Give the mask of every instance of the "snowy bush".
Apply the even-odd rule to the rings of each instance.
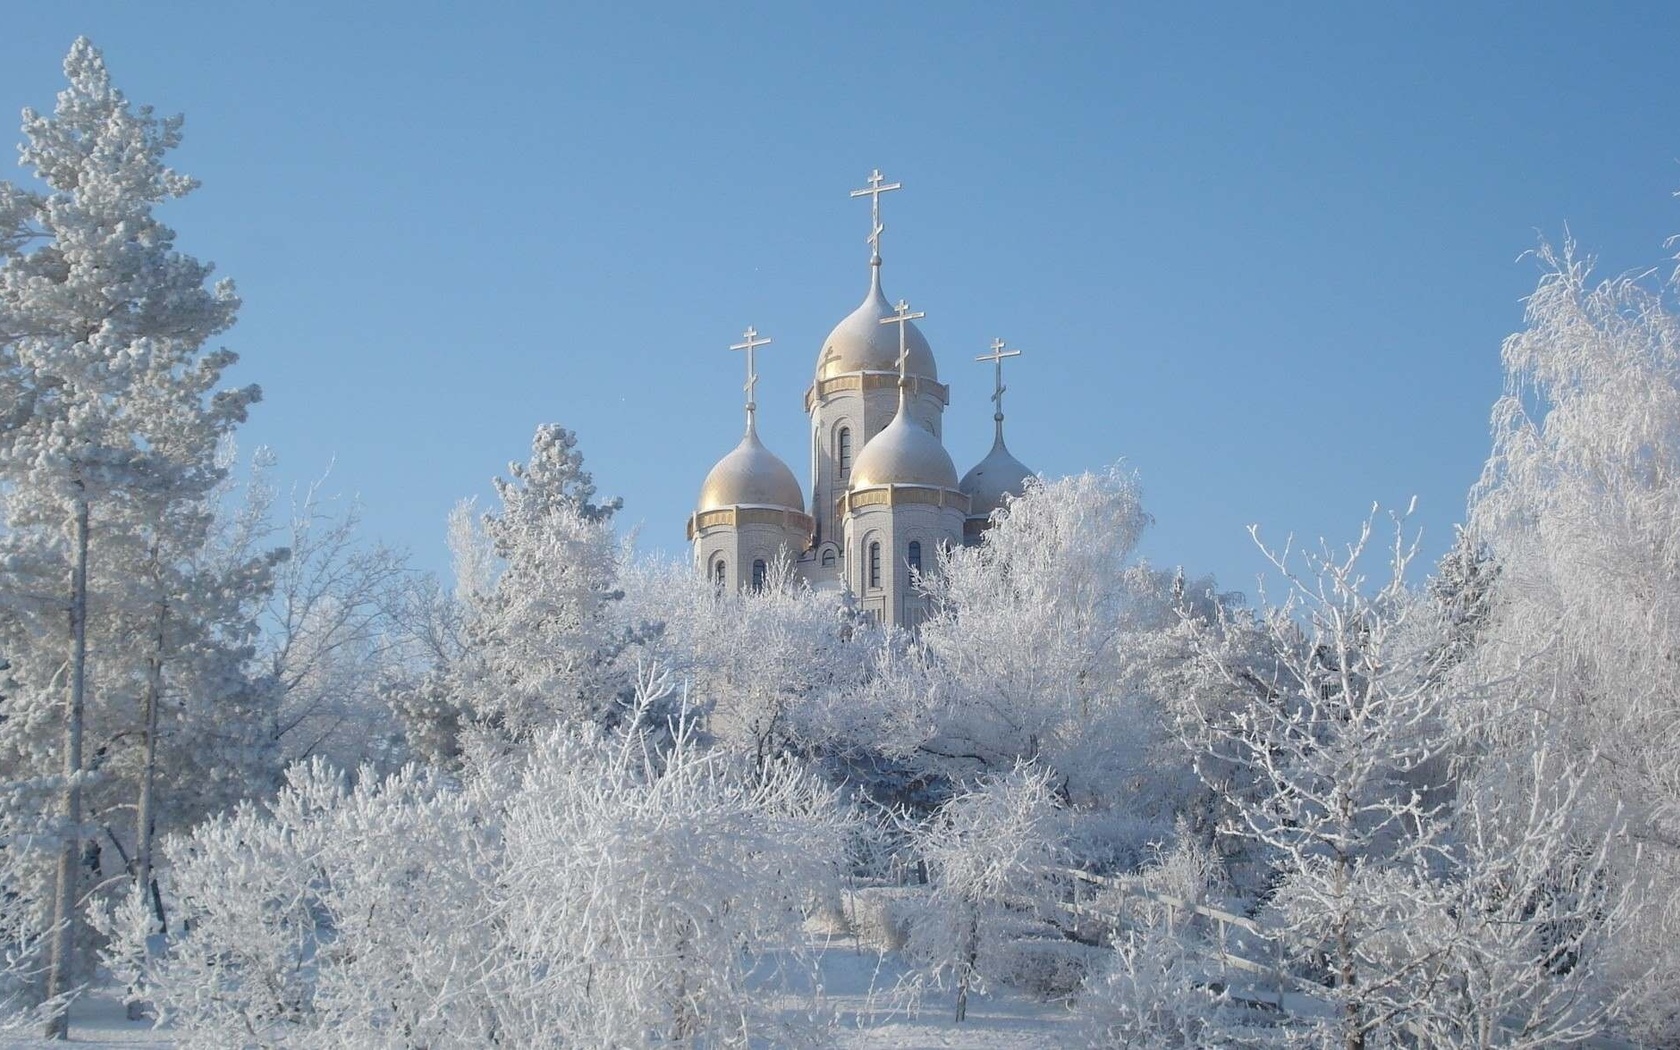
[[[247,806],[167,845],[180,920],[171,929],[167,956],[146,962],[135,941],[144,926],[117,916],[115,962],[145,969],[123,975],[178,1028],[184,1046],[626,1046],[680,1040],[735,1047],[759,1037],[783,1046],[807,1038],[777,1025],[765,992],[813,894],[834,891],[845,824],[832,796],[799,770],[781,763],[757,772],[700,747],[680,726],[668,745],[656,749],[643,729],[604,736],[555,731],[534,740],[529,757],[503,768],[468,769],[465,784],[410,769],[388,779],[364,778],[352,787],[321,763],[297,767],[271,807]]]
[[[912,915],[907,950],[935,979],[954,978],[957,989],[956,1020],[964,1020],[968,991],[982,981],[993,952],[982,949],[1007,937],[1012,924],[1021,933],[1020,914],[1031,915],[1054,900],[1057,884],[1053,873],[1062,851],[1050,770],[1020,762],[1011,772],[981,777],[974,787],[959,792],[928,819],[913,828],[915,848],[928,867],[931,891]]]

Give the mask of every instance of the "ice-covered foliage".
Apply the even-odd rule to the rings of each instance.
[[[1627,873],[1615,869],[1608,851],[1617,829],[1577,806],[1578,771],[1550,754],[1545,726],[1527,721],[1526,765],[1513,766],[1461,746],[1466,711],[1480,703],[1446,670],[1454,665],[1453,625],[1436,603],[1405,588],[1404,573],[1411,550],[1397,538],[1385,582],[1369,590],[1359,569],[1370,527],[1348,550],[1305,558],[1309,571],[1298,574],[1282,555],[1274,562],[1293,588],[1289,602],[1266,613],[1273,663],[1247,707],[1186,725],[1203,774],[1226,798],[1233,833],[1257,843],[1272,872],[1272,888],[1260,913],[1304,993],[1325,1008],[1293,1011],[1278,1023],[1290,1032],[1348,1047],[1377,1046],[1395,1038],[1432,1046],[1558,1046],[1602,1030],[1617,991],[1602,969],[1605,949],[1627,928]],[[1215,688],[1256,683],[1253,661],[1230,667],[1215,657],[1208,662]],[[1467,768],[1477,775],[1466,783],[1451,776]],[[1513,739],[1525,727],[1505,725]]]
[[[650,647],[673,673],[688,683],[691,705],[706,715],[708,731],[716,745],[762,763],[784,753],[827,755],[842,747],[845,732],[834,724],[848,722],[847,708],[866,682],[882,635],[849,620],[841,595],[814,590],[794,579],[785,565],[774,566],[762,590],[722,594],[689,565],[648,560],[628,567],[624,576],[625,614],[632,621],[659,622],[663,628]]]
[[[1648,959],[1661,959],[1662,989],[1641,998],[1644,1032],[1662,1042],[1680,1037],[1680,906],[1680,766],[1680,676],[1674,672],[1680,647],[1680,315],[1673,303],[1674,290],[1646,273],[1599,280],[1568,245],[1538,253],[1546,272],[1527,304],[1526,327],[1505,341],[1506,391],[1493,410],[1493,453],[1472,496],[1469,529],[1495,569],[1487,620],[1475,657],[1479,677],[1498,684],[1492,702],[1512,717],[1490,721],[1489,748],[1520,751],[1525,741],[1502,739],[1500,724],[1524,724],[1530,711],[1542,711],[1568,761],[1591,765],[1582,805],[1622,810],[1656,890],[1624,948],[1636,970]]]
[[[681,721],[658,747],[646,728],[550,730],[534,738],[524,758],[495,757],[490,768],[467,767],[463,781],[415,769],[354,784],[320,762],[296,766],[272,806],[246,805],[167,846],[183,922],[171,929],[168,954],[139,970],[133,922],[116,915],[110,925],[128,932],[111,959],[193,1046],[626,1046],[665,1041],[740,1047],[755,1039],[786,1046],[807,1038],[776,1021],[772,994],[809,900],[834,889],[847,822],[831,793],[793,765],[775,762],[760,770],[700,744]],[[641,711],[661,700],[656,689],[641,694]]]
[[[41,183],[41,192],[0,191],[0,407],[0,557],[9,585],[0,590],[0,641],[17,679],[0,722],[0,771],[13,782],[60,774],[56,911],[58,936],[51,988],[66,989],[72,979],[72,910],[94,853],[109,845],[145,879],[151,830],[191,819],[267,780],[272,693],[246,673],[252,620],[272,559],[264,554],[231,566],[204,556],[215,490],[224,473],[219,446],[261,395],[256,387],[221,388],[236,354],[205,345],[232,324],[240,302],[230,281],[211,282],[213,267],[175,249],[175,233],[153,211],[196,185],[166,162],[181,139],[181,117],[159,118],[114,87],[99,50],[79,38],[64,61],[67,84],[50,115],[25,109],[20,161]]]
[[[460,645],[439,654],[437,664],[394,689],[390,696],[409,724],[410,737],[441,763],[457,760],[462,744],[459,731],[486,732],[506,746],[519,745],[557,725],[611,724],[626,715],[633,688],[636,645],[651,628],[624,621],[618,582],[621,551],[610,520],[620,501],[594,502],[594,484],[583,466],[575,435],[561,427],[546,424],[536,430],[528,463],[510,465],[511,480],[494,479],[501,506],[479,518],[471,502],[459,505],[450,520],[450,543],[455,562]]]
[[[952,978],[957,988],[956,1021],[964,1020],[969,989],[983,983],[1000,940],[1025,917],[1029,919],[1054,900],[1058,885],[1057,864],[1065,857],[1064,834],[1049,770],[1022,761],[1009,771],[982,775],[973,786],[957,793],[926,819],[910,825],[914,854],[926,865],[930,891],[911,914],[907,949],[936,979]]]

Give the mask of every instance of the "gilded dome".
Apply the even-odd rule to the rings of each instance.
[[[857,457],[850,474],[850,488],[854,490],[891,484],[909,484],[951,489],[957,489],[957,477],[952,460],[937,437],[906,414],[901,403],[900,410],[891,423],[867,442]]]
[[[826,339],[818,362],[816,378],[820,381],[844,374],[863,371],[896,372],[899,349],[898,325],[880,323],[883,319],[895,316],[896,312],[881,291],[879,264],[872,266],[871,288],[863,303],[836,326]],[[908,354],[908,375],[937,381],[937,371],[933,355],[928,343],[913,322],[906,322],[905,343]]]
[[[1027,481],[1034,476],[1032,471],[1015,458],[1007,449],[1000,431],[991,450],[983,460],[964,475],[959,486],[960,490],[971,498],[970,517],[986,518],[1004,502],[1005,497],[1018,497],[1023,493]]]
[[[697,506],[699,513],[734,506],[767,506],[791,509],[804,513],[802,490],[789,467],[762,444],[754,427],[750,426],[740,443],[714,466],[703,483]]]

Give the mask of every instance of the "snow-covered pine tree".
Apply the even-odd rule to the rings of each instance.
[[[621,501],[595,502],[594,480],[583,468],[575,434],[557,425],[542,425],[534,434],[529,462],[510,465],[511,479],[494,478],[500,509],[476,518],[472,502],[460,504],[451,516],[450,542],[455,561],[460,645],[437,666],[397,690],[392,700],[404,713],[411,739],[440,761],[453,762],[459,755],[460,742],[450,724],[491,733],[502,745],[519,743],[555,725],[612,725],[629,711],[636,662],[630,652],[644,629],[624,622],[620,614],[619,545],[610,522]]]
[[[49,996],[66,992],[76,978],[74,924],[89,818],[116,829],[115,805],[142,812],[131,863],[148,867],[159,748],[158,711],[168,695],[230,727],[245,721],[219,701],[238,696],[247,707],[262,707],[243,673],[250,596],[264,586],[262,559],[213,574],[196,560],[212,509],[206,500],[223,474],[216,446],[260,396],[256,387],[216,390],[235,355],[203,345],[232,324],[239,302],[229,281],[208,285],[212,268],[174,249],[174,232],[155,218],[153,207],[191,191],[195,183],[167,166],[165,157],[180,141],[181,120],[133,107],[111,81],[100,51],[79,38],[63,63],[68,83],[50,116],[25,109],[21,160],[45,186],[40,195],[0,188],[0,208],[21,224],[0,267],[0,377],[10,411],[0,432],[0,488],[6,527],[0,539],[14,585],[5,593],[0,626],[20,686],[8,700],[0,745],[13,784],[52,786],[59,815]],[[48,1027],[63,1037],[68,1017],[61,1010]],[[88,776],[96,764],[105,775],[92,797]]]

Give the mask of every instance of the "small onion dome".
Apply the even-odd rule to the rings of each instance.
[[[741,442],[712,468],[702,486],[696,510],[702,512],[735,506],[763,506],[790,509],[803,513],[803,494],[790,468],[761,443],[753,426],[749,427]]]
[[[843,374],[868,371],[893,372],[898,371],[899,333],[897,324],[881,324],[882,320],[897,315],[881,290],[879,265],[875,263],[872,267],[871,289],[862,304],[835,327],[826,340],[818,362],[816,378],[819,382]],[[904,335],[908,358],[907,375],[932,380],[938,379],[934,358],[928,343],[913,322],[906,321]]]
[[[956,490],[957,477],[952,460],[940,441],[926,428],[909,417],[902,406],[891,423],[865,444],[852,467],[850,485],[851,490],[894,484],[917,485]]]
[[[960,483],[960,490],[971,498],[970,518],[988,518],[992,512],[1003,504],[1005,497],[1018,497],[1024,492],[1026,482],[1034,473],[1013,456],[1006,447],[1000,432],[991,450],[983,460],[964,475]]]

